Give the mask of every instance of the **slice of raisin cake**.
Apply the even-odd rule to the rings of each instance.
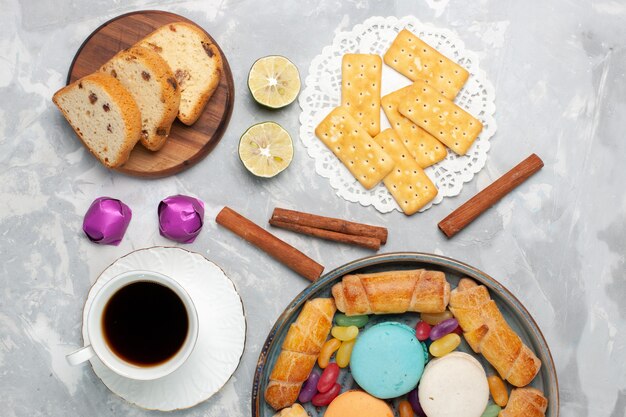
[[[112,168],[118,167],[127,161],[131,151],[139,139],[141,130],[141,114],[130,92],[116,79],[109,75],[101,73],[95,73],[84,77],[63,88],[54,94],[53,100],[90,152],[95,156],[106,166]]]
[[[100,68],[101,71],[117,78],[132,95],[140,110],[142,119],[141,142],[148,150],[157,151],[163,147],[169,134],[171,126],[177,115],[180,101],[180,93],[177,82],[169,66],[159,54],[150,49],[139,46],[134,46],[120,52]]]
[[[218,49],[201,29],[192,24],[183,22],[177,22],[162,26],[142,40],[138,42],[139,45],[150,48],[161,55],[173,71],[181,92],[181,98],[178,115],[179,120],[188,125],[193,124],[200,116],[205,106],[218,86],[222,71],[222,59]]]

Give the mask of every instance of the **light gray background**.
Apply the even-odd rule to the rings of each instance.
[[[476,266],[496,278],[518,296],[538,322],[552,350],[560,378],[562,416],[626,416],[626,285],[624,278],[626,243],[626,135],[626,2],[619,0],[527,0],[329,1],[202,1],[190,2],[140,1],[0,0],[0,36],[0,413],[4,416],[139,416],[160,413],[140,411],[109,392],[88,366],[69,368],[63,356],[80,345],[81,309],[89,287],[104,268],[120,256],[138,248],[173,244],[158,234],[156,208],[161,198],[178,193],[196,195],[207,203],[206,226],[195,243],[183,247],[202,253],[224,268],[240,290],[247,311],[248,337],[242,363],[226,387],[210,400],[178,416],[249,416],[252,378],[260,347],[278,314],[308,283],[214,223],[215,215],[225,204],[263,225],[276,205],[388,226],[391,235],[384,251],[423,251],[446,255]],[[314,174],[314,164],[297,138],[299,109],[297,104],[276,112],[262,110],[251,101],[244,79],[254,60],[270,53],[289,56],[306,76],[309,63],[334,36],[373,15],[409,15],[456,31],[470,49],[476,51],[496,90],[498,128],[486,166],[458,197],[410,218],[396,212],[384,215],[336,197],[327,180]],[[230,126],[218,147],[201,163],[178,176],[157,180],[134,179],[106,170],[86,152],[49,99],[63,85],[70,62],[82,41],[100,24],[117,15],[144,8],[169,10],[193,19],[215,37],[228,57],[235,78],[236,102]],[[444,238],[435,225],[450,211],[534,151],[546,161],[544,169],[451,241]],[[251,124],[272,119],[286,127],[295,138],[296,155],[290,168],[273,180],[261,180],[247,174],[235,153],[240,134]],[[92,245],[81,232],[82,217],[92,200],[103,194],[120,198],[134,210],[134,218],[120,247]],[[371,253],[367,251],[275,230],[278,235],[330,268]]]

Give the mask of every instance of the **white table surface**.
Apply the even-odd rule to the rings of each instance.
[[[216,396],[194,408],[173,414],[191,416],[249,416],[252,378],[260,348],[275,319],[292,298],[308,285],[306,281],[214,223],[215,215],[225,204],[264,226],[275,206],[291,208],[388,226],[391,236],[383,251],[421,251],[446,255],[478,267],[504,284],[525,304],[540,326],[552,350],[560,382],[561,416],[626,416],[626,198],[625,194],[626,170],[626,2],[619,0],[504,0],[335,1],[130,1],[2,0],[0,18],[0,382],[0,416],[139,416],[157,413],[134,408],[107,390],[88,366],[71,368],[63,356],[81,345],[81,309],[91,284],[108,264],[136,248],[174,244],[158,234],[156,207],[161,198],[178,193],[196,195],[206,202],[206,226],[196,241],[183,247],[203,254],[221,266],[237,285],[247,310],[248,332],[246,351],[234,376]],[[275,53],[290,57],[305,75],[311,59],[341,30],[345,30],[373,15],[409,15],[455,31],[476,52],[496,89],[497,128],[486,167],[463,189],[463,193],[422,214],[406,217],[398,211],[385,215],[338,198],[326,179],[316,176],[313,162],[298,139],[298,104],[274,112],[261,109],[252,101],[245,82],[249,67],[259,57]],[[71,59],[84,39],[103,22],[122,13],[143,9],[162,9],[181,14],[203,26],[217,40],[229,60],[235,80],[236,102],[231,123],[219,146],[198,165],[176,176],[157,180],[135,179],[106,170],[83,148],[49,98],[63,85]],[[236,156],[239,137],[248,126],[264,120],[276,120],[295,136],[295,158],[290,168],[273,180],[256,179],[247,173]],[[446,239],[435,225],[448,213],[534,151],[546,162],[543,170],[451,240]],[[122,199],[135,213],[121,246],[100,246],[90,243],[81,231],[82,217],[93,199],[104,194]],[[274,232],[331,269],[372,252],[280,231]]]

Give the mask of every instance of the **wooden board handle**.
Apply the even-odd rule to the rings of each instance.
[[[265,252],[299,274],[311,281],[317,280],[323,271],[324,267],[305,255],[297,249],[278,238],[228,207],[224,207],[216,217],[216,222],[223,226]]]
[[[439,229],[449,238],[453,236],[479,216],[479,215],[492,206],[507,194],[543,167],[544,163],[535,153],[531,155],[476,195],[455,210],[438,224]]]

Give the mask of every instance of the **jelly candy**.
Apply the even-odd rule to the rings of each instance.
[[[419,321],[416,325],[416,336],[419,341],[423,341],[429,338],[429,337],[431,330],[431,326],[427,323],[424,321]]]
[[[312,399],[312,404],[317,407],[325,406],[331,403],[340,393],[341,387],[338,383],[335,383],[329,390],[323,393],[319,393],[315,395]]]
[[[336,338],[332,338],[327,340],[322,347],[317,361],[320,368],[323,369],[327,367],[329,362],[332,355],[340,346],[342,342]]]
[[[433,327],[430,333],[430,339],[434,341],[439,339],[448,334],[454,331],[458,326],[458,322],[455,318],[451,318],[442,321]]]
[[[398,411],[399,417],[414,417],[414,414],[413,409],[410,403],[406,400],[403,400],[399,402],[398,407]]]
[[[481,417],[497,417],[501,411],[501,407],[495,404],[492,404],[487,406]]]
[[[320,376],[319,371],[313,370],[304,384],[300,392],[298,399],[301,403],[305,403],[310,402],[313,396],[317,394],[317,384],[319,380]]]
[[[331,389],[336,382],[340,371],[339,366],[335,363],[330,363],[324,370],[321,375],[317,384],[317,389],[319,393],[325,393]]]
[[[354,346],[356,341],[354,339],[349,341],[344,341],[339,348],[336,355],[336,361],[337,365],[341,368],[345,368],[349,365],[352,352]]]
[[[445,320],[453,317],[452,313],[447,310],[441,313],[421,313],[420,319],[424,321],[430,325],[433,326]]]
[[[342,341],[349,341],[355,339],[358,335],[359,331],[356,326],[350,326],[346,327],[340,326],[335,326],[331,328],[331,333],[333,337]]]
[[[361,328],[365,326],[369,320],[368,315],[347,316],[342,313],[338,313],[334,315],[335,322],[337,325],[346,327],[351,326],[356,326],[357,328]]]
[[[416,415],[419,417],[426,417],[426,415],[421,406],[418,395],[418,389],[416,388],[411,391],[407,394],[407,399]]]
[[[490,392],[493,399],[496,404],[501,407],[505,407],[508,402],[508,392],[506,387],[503,381],[498,375],[492,375],[487,378]]]
[[[436,357],[441,357],[455,350],[460,344],[461,340],[460,336],[455,333],[450,333],[435,341],[431,344],[429,350],[432,355]]]

